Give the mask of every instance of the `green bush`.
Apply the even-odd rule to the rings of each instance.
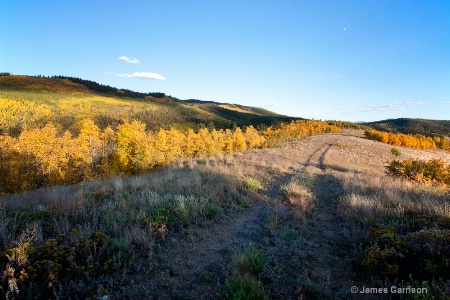
[[[255,178],[248,176],[247,176],[243,178],[242,183],[244,189],[249,191],[252,192],[261,188],[262,186],[261,182]]]
[[[153,227],[158,229],[165,228],[166,228],[172,219],[172,217],[170,213],[167,209],[164,208],[160,208],[152,212],[150,216],[150,222]]]
[[[222,211],[221,208],[211,203],[207,203],[203,208],[203,214],[206,218],[213,219],[220,215],[221,211]]]
[[[233,257],[233,265],[237,273],[243,275],[256,274],[262,271],[264,267],[266,262],[266,258],[265,253],[261,251],[252,246],[248,248],[244,251],[234,256]]]
[[[224,299],[229,300],[265,300],[270,299],[264,289],[263,285],[259,282],[254,280],[247,277],[236,277],[238,278],[226,279],[226,293]]]
[[[401,156],[401,152],[396,148],[393,148],[392,147],[391,152],[395,157],[397,157]]]

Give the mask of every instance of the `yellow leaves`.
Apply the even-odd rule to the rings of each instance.
[[[239,127],[234,131],[233,136],[233,150],[236,151],[242,151],[246,150],[246,142],[244,134],[243,134],[241,129]]]
[[[223,130],[212,130],[211,135],[214,145],[214,154],[220,153],[224,153],[225,145],[224,135]]]
[[[51,107],[45,104],[38,104],[32,101],[22,100],[13,100],[2,98],[0,98],[0,131],[5,129],[6,133],[15,128],[20,130],[24,129],[28,129],[37,125],[39,126],[43,120],[46,120],[52,116]]]
[[[427,161],[418,159],[407,159],[409,160],[402,161],[394,160],[389,165],[385,167],[388,174],[399,177],[411,180],[429,184],[434,185],[440,185],[444,187],[450,186],[450,167],[447,163],[442,160],[438,159],[432,159]]]
[[[142,120],[146,120],[146,116],[152,115],[161,107],[148,101],[107,97],[89,94],[77,94],[51,91],[47,93],[26,91],[27,90],[15,91],[2,90],[0,97],[0,133],[5,132],[11,135],[18,136],[21,130],[30,130],[37,127],[42,127],[47,123],[51,122],[55,124],[61,125],[62,129],[68,129],[78,134],[80,128],[78,122],[84,119],[95,119],[98,126],[103,129],[110,125],[119,123],[124,119],[133,116]]]
[[[227,129],[226,128],[224,135],[224,153],[228,154],[233,152],[234,148],[234,141],[231,130]]]
[[[265,143],[266,146],[271,147],[279,145],[282,142],[288,140],[297,140],[302,139],[308,136],[319,134],[330,133],[337,133],[341,131],[341,129],[334,125],[331,125],[325,122],[312,120],[298,120],[292,122],[288,124],[281,124],[275,128],[275,126],[267,128],[263,133],[264,137],[266,138]]]
[[[130,123],[126,121],[121,125],[117,126],[117,136],[116,153],[115,153],[117,165],[120,171],[127,172],[134,172],[140,170],[147,169],[151,164],[151,159],[149,146],[145,129],[146,125],[138,121],[135,120]]]
[[[102,154],[105,156],[112,155],[115,149],[116,138],[116,134],[113,129],[109,126],[101,133],[100,138],[102,142]]]
[[[217,154],[217,150],[215,146],[215,143],[211,134],[206,128],[203,128],[199,130],[197,134],[198,138],[197,137],[199,147],[198,151],[197,156],[202,157],[211,156]]]
[[[403,146],[416,148],[423,149],[437,149],[435,148],[447,149],[449,148],[450,142],[444,138],[434,137],[427,137],[419,134],[415,135],[403,134],[400,133],[396,134],[392,133],[382,132],[373,129],[371,130],[365,131],[365,136],[370,139],[380,141],[380,142],[394,145],[399,146]]]
[[[265,141],[265,138],[259,134],[259,132],[252,126],[248,126],[245,131],[245,132],[244,136],[247,144],[247,148],[249,149],[258,148],[262,147]]]
[[[156,132],[147,131],[144,123],[134,120],[130,122],[126,120],[115,128],[108,126],[102,131],[91,119],[85,118],[77,123],[78,136],[74,136],[68,131],[62,132],[54,125],[50,123],[40,129],[24,130],[19,137],[0,136],[0,193],[11,192],[48,185],[79,182],[87,179],[111,177],[118,173],[130,174],[151,169],[157,166],[163,166],[188,157],[206,157],[218,154],[270,146],[288,139],[300,139],[312,134],[331,132],[337,128],[320,121],[299,121],[268,128],[262,132],[249,125],[244,131],[239,127],[234,130],[210,130],[203,128],[196,132],[191,129],[184,131],[173,128],[169,130],[161,129]]]

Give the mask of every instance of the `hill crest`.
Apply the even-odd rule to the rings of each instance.
[[[148,129],[156,130],[160,128],[168,128],[174,126],[178,128],[197,128],[205,126],[219,128],[231,128],[235,126],[243,127],[251,125],[256,126],[260,125],[269,126],[277,123],[300,119],[277,114],[261,108],[191,99],[185,101],[159,92],[147,93],[141,93],[100,84],[96,82],[73,77],[61,76],[46,77],[38,76],[12,75],[8,73],[0,73],[0,98],[5,100],[0,112],[5,114],[4,124],[0,124],[0,130],[14,135],[20,132],[21,128],[31,128],[35,126],[41,126],[47,122],[62,124],[63,129],[72,129],[76,131],[76,123],[84,118],[92,118],[102,129],[109,125],[115,126],[126,119],[135,119],[145,123]],[[45,117],[37,116],[34,112],[38,107],[46,112]],[[30,117],[36,120],[30,124]]]

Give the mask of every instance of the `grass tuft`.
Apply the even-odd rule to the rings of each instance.
[[[242,275],[255,275],[262,271],[266,263],[266,257],[263,251],[259,250],[256,247],[252,246],[239,253],[234,255],[232,259],[232,263],[235,273]]]
[[[262,284],[258,281],[247,277],[237,277],[235,278],[227,279],[226,284],[226,293],[224,299],[229,300],[266,300],[270,299]]]
[[[257,179],[253,177],[249,176],[245,176],[242,180],[242,184],[244,189],[251,192],[262,188],[262,183]]]

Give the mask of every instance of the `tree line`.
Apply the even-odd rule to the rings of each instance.
[[[158,92],[142,93],[133,91],[126,89],[119,89],[110,86],[97,83],[97,82],[74,77],[63,76],[59,75],[60,76],[53,76],[50,78],[67,79],[75,83],[81,84],[87,87],[89,90],[104,94],[108,94],[117,96],[121,97],[138,98],[144,98],[148,96],[155,98],[161,98],[166,97],[165,93]]]
[[[380,142],[397,146],[403,146],[421,149],[437,149],[437,148],[446,150],[450,149],[450,141],[444,137],[434,136],[436,137],[428,137],[423,135],[417,134],[413,135],[409,134],[381,132],[373,129],[365,131],[365,136],[370,139],[380,141]]]
[[[7,194],[52,185],[76,183],[86,180],[108,178],[120,175],[128,175],[164,166],[191,157],[195,158],[212,156],[250,149],[276,146],[287,140],[301,139],[311,135],[334,132],[340,132],[340,128],[320,121],[295,121],[272,126],[260,131],[251,126],[240,128],[220,130],[203,128],[196,131],[189,129],[183,131],[176,129],[160,129],[156,131],[146,130],[146,125],[138,120],[126,121],[113,128],[109,126],[102,130],[90,119],[83,119],[79,133],[76,137],[68,130],[60,132],[54,124],[50,123],[41,128],[22,131],[18,137],[6,135],[0,136],[0,194]]]

